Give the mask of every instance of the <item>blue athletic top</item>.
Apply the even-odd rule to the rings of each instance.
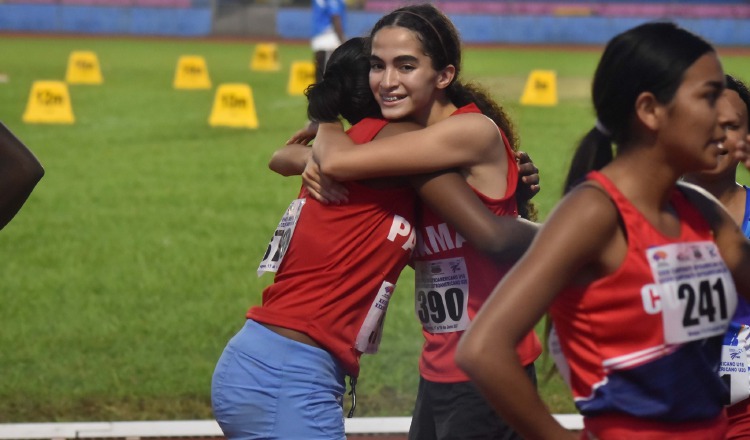
[[[739,299],[736,312],[733,318],[733,322],[740,324],[750,324],[750,303],[741,296],[737,298]],[[744,186],[746,197],[746,203],[741,228],[746,237],[750,238],[750,189],[746,186]]]
[[[346,21],[344,20],[346,8],[344,0],[312,0],[312,36],[316,36],[322,33],[332,25],[332,16],[340,16],[343,24]]]
[[[750,324],[750,303],[742,296],[738,296],[736,312],[733,316],[723,342],[721,363],[719,371],[719,375],[728,387],[730,391],[728,404],[734,404],[746,400],[750,395],[750,387],[748,386],[750,378]],[[744,235],[750,238],[750,191],[747,186],[743,185],[745,192],[745,208],[741,226]]]

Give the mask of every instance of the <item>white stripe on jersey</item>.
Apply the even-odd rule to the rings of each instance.
[[[603,360],[602,365],[607,373],[612,370],[616,370],[632,368],[646,363],[650,361],[667,355],[676,351],[680,346],[680,344],[675,344],[669,345],[663,344],[642,350],[613,358]]]

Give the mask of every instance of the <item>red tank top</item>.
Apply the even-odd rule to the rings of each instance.
[[[300,212],[298,220],[286,252],[275,276],[274,283],[264,290],[262,306],[253,307],[247,312],[247,317],[263,323],[284,327],[305,333],[339,360],[348,374],[356,377],[359,372],[359,359],[362,352],[375,352],[379,341],[382,322],[394,284],[410,258],[415,242],[414,224],[415,194],[411,188],[374,189],[355,182],[347,182],[349,203],[339,205],[323,205],[308,196]],[[357,143],[369,142],[388,122],[376,119],[365,119],[351,128],[347,134]],[[306,192],[302,190],[299,198],[305,198]]]
[[[417,235],[417,247],[414,252],[415,270],[415,306],[417,315],[422,323],[425,341],[420,359],[420,374],[426,379],[434,382],[451,383],[469,381],[468,377],[459,369],[454,360],[457,344],[465,329],[511,265],[500,265],[474,248],[450,226],[426,206],[422,206],[420,223]],[[490,198],[474,189],[474,191],[491,212],[498,215],[518,216],[515,194],[518,180],[518,171],[513,151],[501,130],[508,160],[507,187],[505,197],[498,199]],[[516,349],[523,366],[531,363],[541,354],[541,344],[533,330],[521,342]],[[481,113],[475,104],[470,104],[457,110],[454,114],[469,113]]]
[[[623,425],[615,420],[652,420],[651,429],[669,429],[676,422],[706,422],[710,428],[721,430],[722,403],[726,397],[726,388],[717,374],[722,340],[727,322],[731,317],[737,300],[734,284],[713,242],[713,234],[707,222],[678,188],[673,191],[670,201],[680,219],[681,229],[678,237],[666,236],[656,229],[602,173],[593,172],[587,177],[600,183],[616,205],[625,228],[628,246],[624,261],[616,271],[583,287],[568,287],[557,296],[550,309],[558,339],[557,348],[551,348],[559,369],[570,385],[578,409],[591,423],[588,427],[596,433],[602,426]]]

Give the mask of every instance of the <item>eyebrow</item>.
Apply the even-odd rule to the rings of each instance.
[[[706,84],[707,86],[721,90],[724,90],[726,87],[726,83],[723,81],[708,81]]]
[[[418,58],[414,56],[410,55],[400,55],[395,58],[396,63],[397,62],[417,62]]]
[[[733,112],[727,114],[731,116],[725,120],[721,125],[729,125],[736,122],[740,122],[741,124],[742,118],[742,113],[739,111],[731,111]]]
[[[400,55],[395,58],[393,62],[400,63],[410,62],[414,63],[418,62],[418,61],[417,57],[410,55]],[[371,61],[383,61],[381,58],[375,55],[371,55],[370,58]]]

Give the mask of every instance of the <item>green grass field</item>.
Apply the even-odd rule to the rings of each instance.
[[[209,391],[212,370],[227,340],[241,327],[248,306],[259,303],[261,291],[272,280],[269,274],[259,279],[254,272],[281,214],[298,189],[299,180],[274,175],[265,167],[272,152],[305,122],[305,97],[286,95],[290,62],[311,58],[307,44],[280,44],[281,72],[275,73],[249,71],[254,42],[227,41],[0,36],[0,70],[9,80],[0,84],[0,119],[38,155],[47,173],[19,215],[0,235],[0,422],[191,419],[211,418]],[[470,47],[465,52],[464,77],[485,83],[515,119],[523,147],[541,170],[543,191],[535,198],[543,218],[559,198],[561,182],[576,140],[595,122],[588,97],[589,82],[599,55],[598,50],[559,50]],[[404,271],[391,307],[380,354],[364,358],[358,389],[358,416],[409,416],[418,382],[417,361],[421,338],[411,301],[412,271]],[[21,119],[34,80],[64,80],[68,55],[75,50],[93,50],[99,57],[104,84],[68,86],[76,122],[72,125],[26,124]],[[245,83],[251,85],[260,126],[256,130],[211,127],[207,124],[217,85],[224,83]],[[526,78],[532,68],[557,71],[560,102],[556,107],[527,107],[517,104]],[[171,87],[179,55],[204,55],[213,84],[210,90],[176,90]],[[575,411],[559,378],[540,384],[540,390],[554,412],[567,413]],[[725,69],[742,77],[750,68],[748,57],[726,56]]]

